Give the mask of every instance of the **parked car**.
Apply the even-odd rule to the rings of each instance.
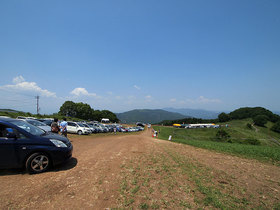
[[[108,130],[110,132],[114,132],[114,126],[110,125],[104,125]]]
[[[30,119],[26,119],[24,120],[31,124],[40,128],[47,132],[51,132],[51,127],[42,122],[35,120]]]
[[[90,133],[94,133],[94,128],[90,127],[88,124],[84,123],[82,123],[85,127],[89,129]]]
[[[137,131],[144,131],[144,127],[138,126],[135,128],[139,130]]]
[[[128,129],[123,127],[121,127],[120,130],[122,132],[128,132]]]
[[[66,137],[56,134],[46,132],[39,128],[23,120],[19,120],[10,118],[0,118],[0,168],[21,168],[25,167],[29,173],[39,173],[47,171],[50,167],[62,163],[72,157],[72,152],[73,148],[71,143]]]
[[[90,128],[93,134],[94,133],[98,133],[98,131],[96,127],[91,124],[87,124]]]
[[[99,127],[94,125],[95,124],[89,123],[88,125],[92,128],[94,129],[94,133],[101,133],[102,131]]]
[[[109,132],[109,129],[102,124],[97,124],[97,127],[102,131],[100,132],[105,133]]]
[[[33,117],[29,117],[19,116],[15,119],[32,119],[36,120],[38,118]]]
[[[53,121],[54,120],[43,120],[42,122],[49,126],[51,126],[51,125]]]
[[[67,132],[70,133],[74,133],[80,135],[85,134],[89,134],[91,133],[90,129],[86,127],[81,123],[73,122],[71,121],[67,121],[68,125],[67,126]]]

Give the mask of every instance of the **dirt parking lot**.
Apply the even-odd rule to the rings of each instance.
[[[248,208],[255,207],[274,208],[280,205],[280,167],[252,160],[245,159],[196,148],[185,145],[177,144],[152,138],[150,129],[139,133],[126,135],[122,134],[98,137],[94,136],[82,136],[72,135],[68,137],[74,145],[73,157],[70,161],[46,173],[30,175],[21,170],[0,170],[1,189],[0,194],[0,209],[105,209],[117,208],[158,209],[165,208],[169,209],[200,208],[222,208],[223,203],[227,202],[226,207],[239,208]],[[216,198],[217,202],[213,202]]]

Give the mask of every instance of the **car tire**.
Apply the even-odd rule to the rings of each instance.
[[[80,129],[77,133],[78,135],[82,135],[82,131]]]
[[[41,173],[47,171],[49,168],[51,163],[50,160],[49,156],[44,153],[38,152],[40,153],[35,153],[29,156],[29,157],[26,162],[26,167],[27,171],[31,174]]]

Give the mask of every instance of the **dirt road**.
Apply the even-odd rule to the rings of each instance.
[[[43,174],[31,175],[19,170],[0,170],[0,180],[1,184],[0,197],[0,209],[103,209],[110,208],[160,209],[165,208],[169,209],[200,208],[240,208],[260,207],[269,208],[280,207],[280,167],[255,161],[209,151],[175,143],[155,139],[151,137],[151,131],[147,130],[134,135],[114,135],[101,137],[83,136],[69,136],[74,146],[73,158],[65,164]]]

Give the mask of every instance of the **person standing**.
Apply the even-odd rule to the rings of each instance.
[[[51,124],[51,130],[53,133],[57,133],[58,134],[59,133],[59,129],[58,120],[57,118],[54,118],[54,120]]]
[[[60,122],[60,127],[61,135],[65,135],[63,136],[67,137],[67,126],[68,124],[65,117],[61,123]]]
[[[114,127],[114,133],[116,136],[116,131],[117,131],[116,127]]]

